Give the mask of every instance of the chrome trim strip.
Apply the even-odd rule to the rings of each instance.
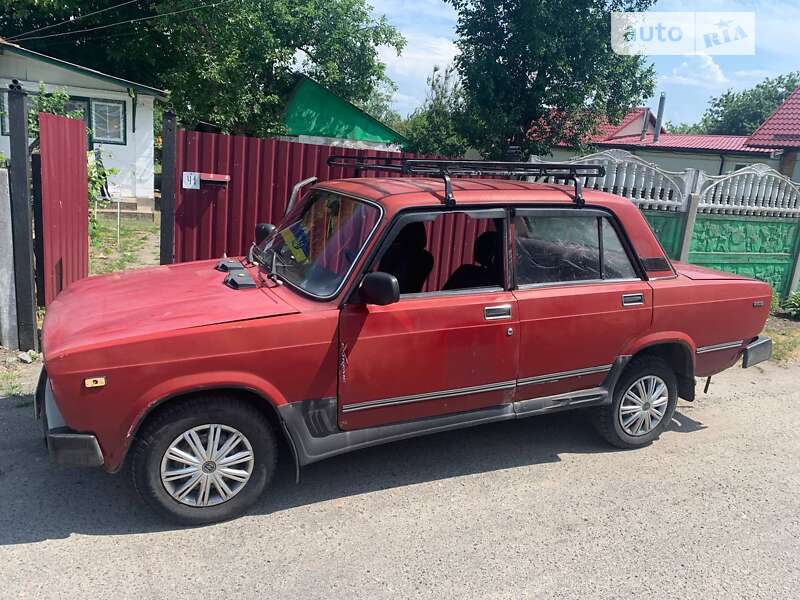
[[[697,348],[696,351],[697,354],[702,354],[717,351],[739,348],[742,344],[744,340],[738,340],[738,341],[707,346]]]
[[[522,378],[517,381],[518,386],[553,382],[568,378],[599,373],[604,373],[610,371],[613,365],[598,366],[549,374],[532,377]]]
[[[517,289],[521,291],[531,290],[543,288],[562,287],[573,287],[593,285],[606,285],[624,283],[631,283],[636,282],[640,283],[644,280],[640,278],[619,278],[615,279],[594,279],[575,281],[538,283],[524,284],[518,284]]]
[[[381,399],[352,404],[343,406],[342,411],[344,413],[354,412],[368,409],[381,408],[425,401],[448,398],[458,396],[510,389],[514,388],[518,383],[514,380],[495,383],[454,389],[444,390],[436,392],[417,394],[405,396]]]

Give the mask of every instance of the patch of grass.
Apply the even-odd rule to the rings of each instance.
[[[2,368],[0,371],[0,396],[7,397],[17,397],[22,395],[23,391],[17,372],[10,368]]]
[[[158,232],[159,228],[157,223],[146,221],[121,221],[119,245],[117,241],[116,220],[106,219],[98,219],[96,234],[91,241],[90,250],[90,274],[100,274],[121,271],[131,266],[137,261],[138,255],[147,239]]]
[[[786,326],[789,322],[772,318],[770,322],[765,330],[765,334],[773,340],[773,354],[772,358],[774,361],[784,365],[793,362],[800,354],[800,328],[795,324],[792,326]]]

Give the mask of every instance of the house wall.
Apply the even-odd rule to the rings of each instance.
[[[101,150],[104,165],[108,168],[115,168],[120,171],[109,179],[109,187],[113,196],[124,198],[152,199],[154,195],[153,100],[151,96],[137,96],[135,112],[133,108],[134,99],[129,96],[127,89],[120,85],[52,64],[5,52],[0,54],[0,89],[7,89],[11,79],[18,79],[29,93],[37,93],[40,81],[45,82],[45,89],[48,93],[65,88],[71,97],[117,100],[125,102],[126,137],[125,144],[94,143],[92,148]],[[0,135],[0,152],[9,155],[9,138],[6,130],[6,135]],[[3,106],[7,107],[7,97],[3,95]]]
[[[684,152],[673,152],[626,148],[625,149],[648,162],[653,163],[666,170],[673,171],[682,171],[688,168],[700,169],[711,175],[716,175],[720,173],[720,167],[723,161],[720,154]],[[748,166],[752,164],[763,163],[777,170],[780,168],[780,158],[773,159],[766,155],[737,154],[729,153],[724,155],[723,173],[728,173],[734,171],[737,165]],[[550,159],[556,161],[565,161],[580,156],[570,149],[554,148],[551,152]],[[794,167],[793,180],[800,182],[800,161]],[[604,150],[609,148],[601,147],[597,150]]]

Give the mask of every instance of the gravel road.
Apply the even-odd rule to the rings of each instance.
[[[771,363],[748,370],[733,369],[715,378],[709,394],[693,404],[681,402],[672,428],[654,446],[636,451],[615,451],[600,441],[582,415],[565,413],[428,437],[363,451],[308,467],[298,487],[287,463],[281,466],[276,487],[249,515],[232,522],[195,529],[180,529],[158,521],[139,503],[124,476],[109,477],[98,471],[66,470],[49,465],[28,406],[0,399],[0,597],[139,598],[191,597],[300,598],[797,598],[800,577],[800,367],[785,368]]]

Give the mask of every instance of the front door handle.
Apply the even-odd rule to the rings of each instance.
[[[488,306],[484,308],[484,317],[486,321],[493,320],[507,319],[512,317],[512,306],[509,304],[503,304],[505,305]]]
[[[622,302],[623,306],[636,306],[645,304],[645,299],[643,293],[632,293],[630,294],[624,294],[622,297]]]

